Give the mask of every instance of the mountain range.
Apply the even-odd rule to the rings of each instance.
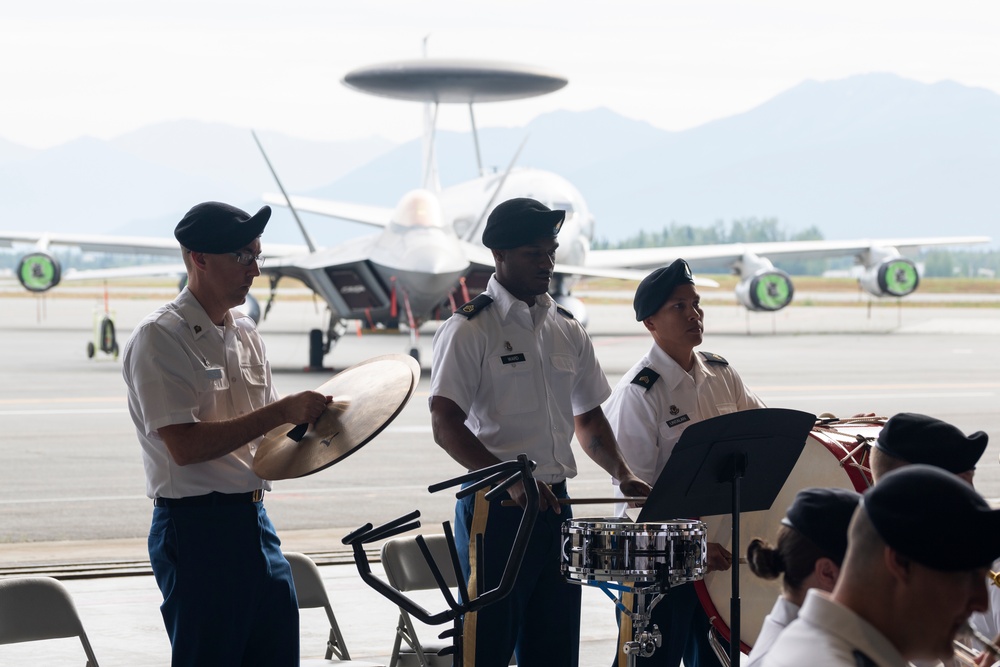
[[[518,165],[550,170],[569,178],[583,194],[597,220],[597,236],[614,241],[674,223],[701,226],[747,217],[774,218],[790,233],[814,226],[827,238],[956,234],[995,234],[998,197],[994,179],[1000,171],[1000,94],[951,82],[924,84],[887,74],[867,74],[829,82],[806,81],[751,110],[683,131],[666,131],[602,108],[579,112],[557,111],[540,115],[524,127],[479,129],[484,164],[502,171],[527,135]],[[213,198],[256,210],[262,192],[278,190],[247,129],[192,121],[159,123],[109,140],[82,138],[47,150],[34,150],[0,139],[0,190],[9,229],[169,236],[175,223],[192,204]],[[377,137],[348,142],[318,142],[262,131],[259,136],[286,188],[292,193],[393,207],[405,191],[419,186],[421,155],[420,138],[399,145]],[[476,175],[474,146],[468,133],[440,131],[436,147],[442,185],[452,184]],[[360,226],[306,216],[306,222],[322,244],[368,232]],[[288,212],[278,211],[268,233],[273,242],[299,242]]]

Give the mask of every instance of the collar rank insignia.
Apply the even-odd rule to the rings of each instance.
[[[471,319],[483,310],[493,303],[493,299],[485,293],[483,293],[460,307],[454,312],[464,316],[468,319]]]
[[[704,360],[708,363],[724,365],[729,365],[729,362],[724,358],[722,356],[715,353],[700,351],[699,354],[701,354]]]
[[[639,372],[632,380],[631,383],[641,386],[648,391],[659,378],[659,374],[651,368],[647,367]]]
[[[669,411],[670,415],[675,416],[679,414],[679,408],[675,405],[670,405],[669,407]]]
[[[195,334],[200,333],[202,329],[201,329],[200,325],[196,325],[193,327]]]

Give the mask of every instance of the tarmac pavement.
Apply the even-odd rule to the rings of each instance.
[[[85,358],[84,348],[102,304],[98,298],[0,298],[0,343],[7,352],[0,357],[0,449],[6,461],[0,469],[0,577],[54,572],[68,585],[101,665],[153,666],[169,664],[169,648],[158,610],[160,595],[147,569],[145,541],[150,505],[143,492],[141,464],[125,406],[119,363],[111,357]],[[994,308],[792,307],[775,314],[747,313],[736,306],[718,305],[707,308],[705,349],[722,353],[769,405],[845,415],[868,411],[889,415],[902,410],[931,413],[970,431],[1000,432],[1000,411],[995,410],[1000,386],[1000,312]],[[418,341],[425,373],[409,405],[375,442],[324,473],[278,483],[265,502],[287,550],[309,553],[317,560],[352,657],[388,662],[396,618],[395,607],[362,582],[339,538],[365,521],[381,523],[418,507],[424,514],[424,532],[440,532],[440,523],[451,518],[452,497],[426,494],[426,485],[462,473],[431,442],[426,406],[432,327]],[[305,331],[324,321],[311,302],[280,302],[262,327],[280,392],[319,387],[331,375],[300,372],[309,354]],[[591,305],[590,330],[602,364],[613,385],[650,344],[625,300],[602,297]],[[614,655],[616,630],[612,603],[598,590],[585,587],[581,665],[606,667]],[[83,653],[75,639],[0,646],[0,665],[83,663]],[[406,337],[349,335],[327,360],[340,368],[380,354],[405,352]],[[136,296],[112,298],[121,342],[138,320],[163,300]],[[1000,438],[994,438],[977,472],[977,486],[986,497],[1000,498]],[[328,629],[322,610],[303,611],[302,656],[322,656]],[[606,475],[579,454],[580,475],[571,482],[574,496],[604,496],[611,490]],[[589,516],[604,516],[611,507],[595,506]],[[421,603],[435,609],[433,597]]]

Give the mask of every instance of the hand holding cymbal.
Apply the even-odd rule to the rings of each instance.
[[[320,471],[343,459],[370,441],[398,415],[411,396],[420,374],[420,367],[414,359],[406,355],[384,355],[359,363],[339,373],[316,391],[335,397],[314,425],[287,424],[274,429],[265,436],[254,458],[253,471],[262,478],[271,480],[301,477]]]

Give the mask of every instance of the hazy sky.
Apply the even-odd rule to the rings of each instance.
[[[430,33],[430,56],[510,60],[548,68],[569,78],[568,87],[547,97],[481,106],[476,113],[480,126],[523,124],[540,113],[557,108],[579,110],[605,106],[665,129],[683,129],[746,110],[806,79],[830,80],[867,72],[891,72],[927,83],[947,79],[1000,92],[1000,6],[994,0],[775,0],[598,2],[587,0],[420,1],[416,0],[34,0],[4,2],[0,11],[0,137],[29,147],[47,147],[84,135],[109,138],[158,121],[186,118],[278,131],[307,138],[337,140],[379,135],[401,141],[419,135],[419,105],[365,96],[345,88],[339,81],[352,68],[382,61],[420,57],[422,37]],[[453,107],[440,118],[445,128],[468,129],[467,110]]]

